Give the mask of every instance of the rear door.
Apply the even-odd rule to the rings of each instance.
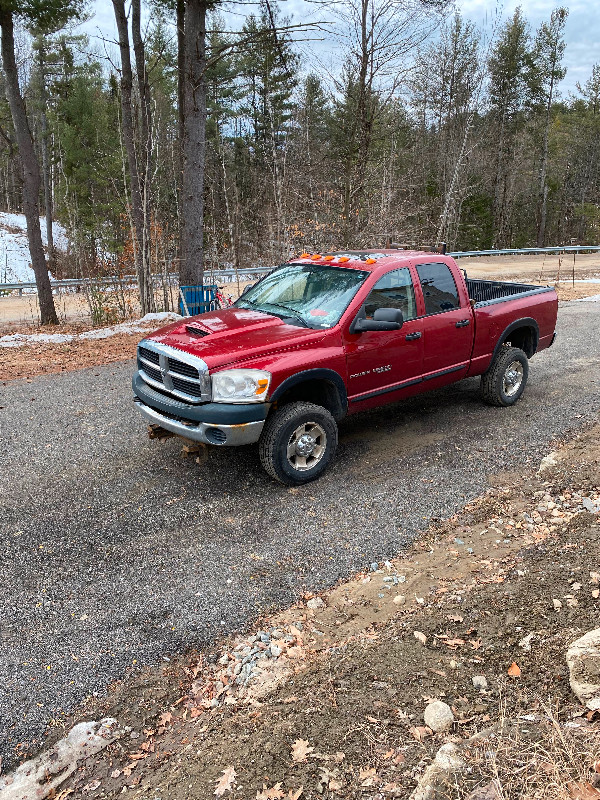
[[[425,316],[420,320],[423,332],[423,380],[440,380],[440,383],[446,383],[458,380],[467,372],[471,356],[473,340],[473,314],[464,290],[460,291],[452,271],[445,262],[415,263],[420,286],[416,290],[421,292]]]
[[[390,331],[374,331],[350,334],[347,326],[343,332],[348,372],[348,392],[350,403],[360,403],[401,390],[421,381],[423,353],[422,321],[418,317],[418,309],[411,270],[407,267],[392,270],[381,277],[373,287],[364,302],[366,316],[371,319],[378,308],[400,308],[405,321],[401,329]],[[386,401],[394,399],[391,395]]]

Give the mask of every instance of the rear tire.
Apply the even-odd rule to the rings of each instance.
[[[529,367],[527,355],[521,349],[503,344],[487,372],[481,376],[481,392],[484,401],[490,405],[501,407],[505,407],[515,404],[523,393],[527,382]]]
[[[286,485],[300,485],[314,480],[323,474],[332,460],[337,446],[338,436],[337,424],[328,410],[321,406],[307,402],[295,402],[284,406],[267,419],[259,441],[259,456],[263,467],[270,476]]]

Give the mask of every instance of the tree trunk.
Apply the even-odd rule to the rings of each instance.
[[[27,118],[25,104],[20,92],[17,67],[15,58],[14,31],[12,14],[3,2],[0,6],[0,21],[2,60],[6,83],[6,93],[12,116],[22,168],[23,190],[23,210],[26,218],[29,249],[37,287],[41,321],[42,325],[58,323],[41,236],[39,210],[39,194],[41,183],[40,171]]]
[[[186,0],[184,29],[185,33],[185,58],[183,156],[182,206],[182,233],[180,267],[180,285],[202,285],[204,269],[203,231],[205,158],[206,144],[206,16],[207,0]]]
[[[52,185],[48,147],[48,140],[47,105],[48,101],[46,87],[45,54],[45,43],[43,35],[39,36],[39,62],[40,82],[41,118],[41,139],[43,180],[47,236],[48,268],[52,272],[54,260]]]
[[[140,128],[139,157],[139,175],[143,220],[142,241],[141,245],[143,270],[146,277],[147,290],[147,311],[154,311],[155,307],[151,263],[151,219],[152,209],[151,184],[153,151],[152,134],[152,123],[150,89],[146,68],[144,43],[141,34],[141,0],[132,0],[131,6],[132,20],[132,40],[135,59],[141,122]]]
[[[121,62],[121,99],[123,139],[127,156],[130,183],[132,224],[134,255],[142,316],[152,310],[153,304],[152,287],[145,269],[144,258],[144,215],[139,172],[135,148],[132,109],[132,94],[133,78],[130,53],[129,36],[124,4],[124,0],[112,0],[119,39]]]

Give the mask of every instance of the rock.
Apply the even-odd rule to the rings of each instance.
[[[486,677],[482,675],[472,676],[472,681],[474,688],[479,689],[483,690],[488,688],[488,683]]]
[[[437,798],[448,797],[448,792],[456,785],[458,777],[466,770],[465,760],[461,757],[459,749],[455,744],[446,743],[438,751],[433,762],[429,765],[421,777],[416,788],[410,796],[410,800],[436,800]]]
[[[491,781],[491,782],[483,786],[478,787],[467,796],[466,800],[501,800],[502,795],[500,794],[495,781]]]
[[[600,698],[600,629],[594,629],[572,643],[567,652],[566,658],[569,669],[571,689],[582,703],[591,707],[590,702],[596,707]]]
[[[596,514],[600,512],[600,503],[594,503],[590,498],[584,497],[581,502],[584,509],[593,514]]]
[[[541,460],[540,466],[538,472],[542,473],[551,468],[557,465],[557,452],[552,452]]]
[[[555,598],[554,600],[553,598],[553,606],[555,610],[560,610],[562,607],[562,602],[559,600]]]
[[[454,722],[454,715],[449,705],[441,701],[433,701],[426,706],[424,713],[424,723],[436,733],[444,732],[450,729]]]
[[[414,636],[421,644],[425,645],[427,641],[427,636],[423,633],[419,631],[414,631]]]
[[[282,651],[281,647],[280,647],[276,645],[272,644],[270,648],[272,656],[275,658],[277,658],[281,655]]]
[[[399,605],[404,605],[406,601],[406,597],[403,595],[396,595],[393,600],[394,604]]]
[[[306,605],[309,609],[313,610],[317,610],[324,607],[325,605],[324,601],[319,597],[315,597],[308,600]]]
[[[95,721],[78,724],[52,748],[33,759],[22,764],[11,774],[0,777],[0,797],[4,800],[41,800],[51,794],[54,795],[57,788],[63,782],[76,770],[78,762],[95,754],[121,736],[123,732],[118,730],[117,721],[107,717],[99,722]]]

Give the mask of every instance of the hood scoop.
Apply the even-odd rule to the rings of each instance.
[[[185,328],[187,333],[192,336],[200,338],[209,335],[210,332],[201,328],[196,327],[192,325],[186,325]]]

